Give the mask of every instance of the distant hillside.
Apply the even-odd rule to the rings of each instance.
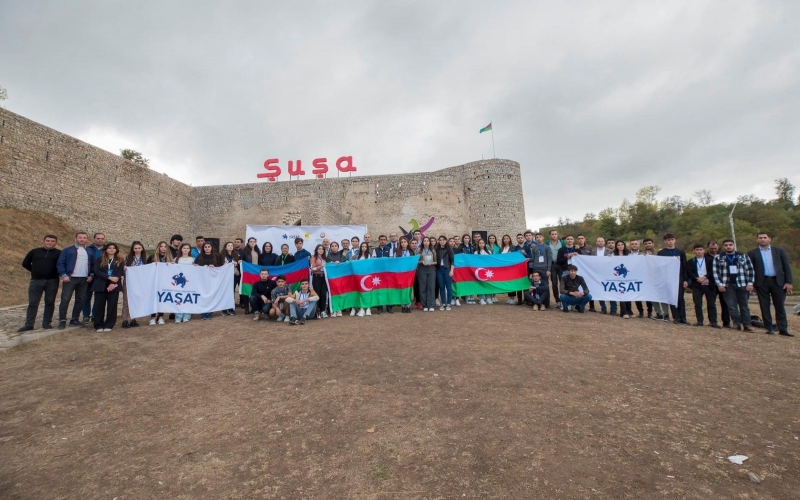
[[[58,238],[57,248],[62,248],[73,243],[75,234],[77,230],[60,219],[50,214],[40,212],[7,208],[0,208],[0,307],[23,304],[27,303],[27,292],[30,275],[28,271],[21,267],[21,262],[29,250],[42,245],[43,235],[48,234],[55,234]]]

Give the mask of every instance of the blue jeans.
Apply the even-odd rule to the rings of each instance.
[[[611,315],[616,314],[617,310],[617,302],[613,301],[610,302],[611,306],[610,309],[611,311]],[[602,301],[599,301],[601,309],[603,312],[607,311],[606,302]]]
[[[453,298],[452,282],[452,278],[449,274],[450,268],[437,268],[436,273],[437,280],[439,287],[439,293],[442,306],[448,306]]]
[[[743,287],[739,287],[731,285],[727,285],[724,295],[726,304],[728,307],[731,320],[733,324],[738,325],[751,326],[751,315],[748,300],[750,293]]]
[[[591,294],[586,294],[581,297],[576,297],[569,295],[563,292],[560,296],[560,302],[564,308],[571,305],[583,310],[588,303],[592,300]]]
[[[306,318],[313,318],[316,311],[317,301],[313,302],[308,302],[305,307],[299,307],[295,301],[290,304],[290,316],[295,319]]]
[[[184,320],[188,320],[191,318],[191,314],[187,313],[176,313],[175,316],[175,321],[178,322],[183,322]]]
[[[82,312],[84,318],[93,317],[95,316],[95,311],[96,299],[95,301],[95,305],[92,305],[92,300],[93,292],[91,291],[91,287],[90,285],[86,292]]]

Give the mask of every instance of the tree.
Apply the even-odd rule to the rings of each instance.
[[[7,99],[8,98],[8,94],[6,89],[1,85],[0,86],[0,101],[3,101]]]
[[[714,200],[713,196],[710,191],[706,189],[695,191],[694,195],[698,200],[698,205],[702,207],[708,206],[712,205]]]
[[[657,204],[656,198],[658,194],[661,190],[661,188],[657,186],[647,186],[638,190],[636,194],[636,202],[646,204],[655,207]]]
[[[786,178],[780,178],[775,180],[775,190],[777,197],[778,201],[788,202],[790,204],[794,205],[794,200],[795,186]]]
[[[120,155],[127,160],[131,161],[135,163],[144,167],[149,168],[149,159],[144,158],[140,152],[134,150],[128,149],[120,150]]]

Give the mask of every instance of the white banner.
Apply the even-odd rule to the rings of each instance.
[[[235,308],[234,297],[234,264],[227,264],[222,267],[208,267],[180,264],[153,263],[149,265],[128,267],[126,274],[128,299],[131,317],[135,318],[147,316],[154,313],[183,313],[196,314],[207,313]]]
[[[636,256],[614,256],[608,257],[586,256],[577,256],[572,258],[572,263],[578,267],[578,274],[584,278],[593,300],[622,301],[649,301],[677,305],[679,290],[682,294],[682,286],[679,282],[680,264],[677,257],[651,256],[634,255]]]
[[[323,238],[327,238],[340,244],[343,239],[352,239],[355,235],[362,243],[367,232],[367,225],[339,226],[281,226],[247,225],[245,242],[252,237],[256,238],[258,247],[262,248],[264,243],[271,242],[273,249],[273,253],[281,254],[280,246],[285,243],[289,245],[289,253],[295,254],[296,248],[294,244],[295,238],[301,237],[304,241],[304,249],[312,253],[316,245],[322,244]]]

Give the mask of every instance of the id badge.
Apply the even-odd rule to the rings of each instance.
[[[738,267],[736,266],[730,266],[729,269],[729,273],[732,274],[738,274]]]
[[[538,258],[538,262],[541,263],[545,262],[544,261],[544,257],[540,255]]]

